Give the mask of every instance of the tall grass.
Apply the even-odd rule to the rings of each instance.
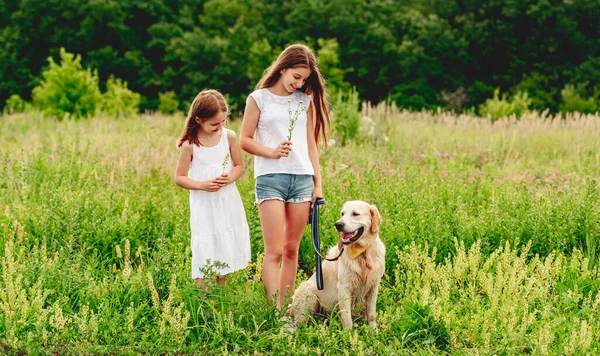
[[[243,155],[248,169],[237,185],[244,200],[251,231],[253,258],[251,266],[230,276],[226,287],[215,287],[202,299],[190,278],[189,221],[188,193],[170,182],[179,153],[174,144],[183,126],[183,117],[142,116],[125,120],[98,117],[87,121],[54,121],[31,114],[0,117],[0,348],[4,353],[114,354],[350,354],[477,353],[594,354],[600,349],[596,335],[600,330],[598,267],[600,228],[600,211],[597,179],[600,175],[600,116],[573,115],[564,119],[533,113],[490,123],[484,119],[431,112],[409,113],[390,107],[364,105],[359,137],[342,146],[333,144],[321,157],[326,204],[321,213],[322,246],[338,242],[333,226],[343,201],[361,199],[377,205],[384,219],[380,233],[387,247],[386,270],[378,304],[379,333],[374,333],[357,317],[358,329],[343,331],[337,315],[308,322],[292,335],[285,332],[264,299],[260,275],[263,248],[257,210],[254,204],[251,156]],[[313,272],[314,256],[307,233],[301,244],[299,281]],[[239,121],[231,122],[231,127],[239,132]]]

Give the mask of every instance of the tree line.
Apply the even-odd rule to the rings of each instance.
[[[459,111],[476,110],[497,91],[509,97],[527,95],[529,108],[556,112],[572,105],[582,111],[597,111],[600,91],[600,0],[401,0],[296,0],[124,0],[14,1],[0,0],[0,106],[13,94],[29,100],[42,79],[41,72],[49,66],[49,57],[59,62],[61,48],[81,56],[82,65],[97,71],[102,92],[111,76],[125,81],[133,92],[140,94],[139,110],[157,110],[160,96],[173,91],[183,111],[199,90],[213,87],[227,94],[234,110],[241,110],[248,94],[279,51],[291,43],[301,42],[315,48],[331,91],[355,89],[361,99],[376,102],[388,100],[403,108],[414,109],[442,107]]]

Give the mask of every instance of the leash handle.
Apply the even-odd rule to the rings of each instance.
[[[322,205],[326,203],[325,199],[321,198],[317,198],[312,206],[310,217],[311,223],[313,246],[315,250],[316,254],[316,282],[318,290],[323,290],[323,279],[321,255],[318,251],[320,251],[319,224],[319,205]]]

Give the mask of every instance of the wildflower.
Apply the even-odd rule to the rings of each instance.
[[[227,153],[222,163],[222,174],[226,173],[225,172],[225,170],[229,162],[230,158],[230,154],[228,153]]]
[[[328,145],[331,146],[335,146],[336,142],[334,139],[330,139],[329,141],[328,139]]]
[[[291,141],[293,131],[297,120],[300,113],[307,109],[306,108],[302,100],[299,100],[298,103],[296,110],[291,111],[291,100],[288,100],[288,110],[290,125],[288,129],[288,136],[286,140]]]

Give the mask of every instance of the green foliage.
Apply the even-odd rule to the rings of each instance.
[[[593,96],[597,99],[599,97],[600,89],[600,57],[596,56],[590,56],[587,60],[578,65],[575,69],[572,78],[570,78],[570,83],[578,83],[577,88],[578,92],[584,97],[589,97]]]
[[[88,117],[94,115],[99,104],[102,100],[102,96],[99,89],[97,71],[92,72],[90,69],[84,70],[81,64],[81,56],[69,53],[63,48],[60,49],[60,64],[55,63],[51,57],[48,58],[49,66],[46,70],[42,72],[42,80],[39,86],[34,88],[32,94],[33,104],[41,111],[50,116],[61,118],[68,116],[78,119]]]
[[[402,336],[405,341],[416,346],[424,346],[429,347],[433,346],[442,351],[448,351],[450,344],[449,335],[442,321],[435,319],[429,306],[424,306],[417,303],[406,302],[402,306],[403,311],[402,318],[392,323],[392,326],[398,334]]]
[[[562,113],[572,112],[589,113],[593,113],[598,111],[598,107],[597,100],[592,97],[585,99],[580,95],[582,88],[577,89],[572,85],[568,83],[561,91],[562,100],[559,106],[559,108]]]
[[[379,132],[389,136],[389,141],[350,141],[345,147],[334,145],[319,155],[327,203],[319,213],[323,251],[340,241],[334,226],[343,202],[358,198],[375,204],[384,218],[379,233],[386,246],[386,270],[377,301],[378,332],[371,331],[357,312],[353,316],[358,328],[343,331],[338,312],[308,320],[292,335],[285,332],[272,307],[266,304],[261,276],[264,245],[254,195],[255,184],[251,164],[236,183],[246,210],[251,235],[252,261],[246,269],[229,275],[226,286],[214,286],[202,297],[190,278],[189,222],[189,193],[171,182],[177,149],[173,146],[182,126],[170,116],[58,121],[33,114],[9,115],[0,119],[0,306],[0,344],[6,354],[285,354],[312,355],[319,350],[349,350],[360,355],[427,354],[598,354],[600,346],[595,330],[600,330],[598,244],[600,214],[598,186],[600,141],[596,138],[600,123],[596,115],[564,123],[527,116],[520,121],[496,125],[482,120],[442,113],[410,113],[383,106],[367,112]],[[298,284],[314,271],[314,254],[307,229],[301,241]],[[239,132],[239,121],[232,121],[232,129]]]
[[[363,100],[375,103],[392,98],[398,107],[416,110],[444,107],[458,112],[465,107],[479,107],[499,87],[511,92],[526,91],[531,101],[530,109],[559,111],[560,90],[567,83],[586,83],[582,98],[592,97],[600,90],[599,49],[597,0],[548,3],[540,0],[489,3],[481,0],[460,3],[437,0],[393,1],[300,0],[288,3],[284,2],[236,0],[184,1],[180,2],[131,0],[126,2],[73,0],[65,2],[14,2],[3,7],[0,58],[0,106],[14,93],[29,101],[31,91],[39,82],[48,57],[58,58],[61,45],[81,55],[83,67],[97,69],[102,82],[112,75],[125,81],[131,90],[141,95],[140,110],[158,110],[157,92],[176,91],[178,102],[186,102],[202,88],[214,88],[230,95],[232,105],[242,108],[249,91],[280,50],[290,43],[309,42],[318,53],[331,90],[355,87]]]
[[[107,80],[106,87],[106,91],[103,95],[102,106],[101,110],[110,115],[117,117],[130,117],[134,116],[139,112],[140,94],[135,93],[127,88],[127,82],[121,80],[112,76]]]
[[[336,39],[325,39],[319,38],[317,41],[319,49],[317,51],[317,58],[318,56],[320,70],[326,81],[326,85],[328,92],[332,93],[332,96],[335,97],[337,92],[346,92],[351,90],[350,84],[344,81],[345,74],[352,70],[348,69],[344,69],[340,68],[339,49],[339,44]]]
[[[560,87],[556,76],[547,75],[537,72],[526,74],[522,81],[516,85],[515,89],[520,92],[526,92],[531,100],[531,106],[530,108],[541,112],[548,109],[552,112],[556,112],[558,109],[558,104],[560,101],[559,94],[560,96],[559,89]]]
[[[483,116],[489,116],[492,122],[498,120],[499,118],[508,116],[513,114],[518,118],[524,114],[529,112],[529,107],[531,104],[531,100],[528,96],[527,92],[517,92],[511,100],[507,99],[507,94],[503,94],[501,100],[499,97],[500,90],[498,88],[494,91],[494,95],[492,99],[487,99],[479,108],[480,114]]]
[[[350,90],[348,91],[338,91],[333,102],[332,123],[335,130],[340,140],[341,145],[344,146],[348,143],[356,138],[358,134],[360,121],[360,108],[361,102],[355,87]]]
[[[253,90],[255,86],[261,78],[264,72],[272,63],[277,55],[273,50],[267,39],[263,38],[256,42],[252,43],[248,55],[247,75],[250,81],[250,85],[249,90]]]
[[[171,91],[163,93],[159,93],[159,101],[158,112],[169,115],[176,113],[178,111],[179,103],[177,100],[176,95],[174,91]]]
[[[9,114],[22,113],[28,111],[31,105],[24,100],[17,94],[12,94],[6,102],[4,106],[3,113],[5,114]]]
[[[0,343],[4,354],[218,354],[313,355],[319,350],[349,350],[359,355],[430,354],[599,354],[600,344],[595,331],[600,330],[598,266],[600,223],[599,189],[600,149],[598,115],[560,123],[531,116],[501,125],[453,114],[401,112],[388,106],[367,109],[377,131],[390,137],[388,141],[354,139],[345,146],[334,145],[319,155],[327,203],[320,212],[322,250],[338,245],[339,237],[333,225],[345,200],[362,199],[376,205],[384,218],[379,233],[386,246],[386,269],[377,300],[378,333],[370,330],[357,312],[353,317],[358,328],[343,331],[337,311],[301,324],[293,336],[285,332],[272,307],[266,304],[261,276],[264,245],[254,194],[255,184],[251,164],[236,183],[248,217],[253,258],[248,268],[229,275],[225,286],[214,286],[202,297],[190,278],[189,221],[189,192],[172,183],[172,168],[176,163],[175,139],[181,132],[181,122],[159,115],[115,120],[102,116],[89,120],[59,122],[32,114],[3,116],[0,122],[0,309]],[[301,241],[298,284],[314,272],[314,254],[307,229]],[[239,132],[239,121],[231,121],[232,129]]]

